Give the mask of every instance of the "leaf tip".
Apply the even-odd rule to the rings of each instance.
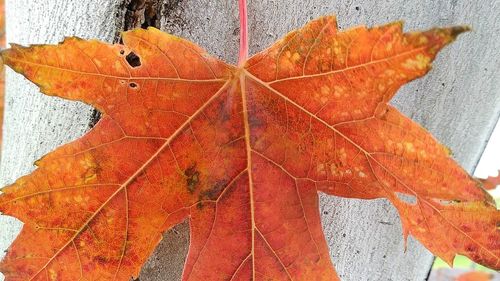
[[[451,37],[455,38],[459,35],[463,33],[468,32],[472,30],[470,26],[464,25],[460,25],[462,26],[454,26],[450,28],[449,27],[450,35]]]
[[[441,32],[437,32],[443,40],[444,41],[444,45],[446,45],[456,40],[456,39],[459,35],[472,30],[471,29],[470,27],[466,25],[462,25],[458,26],[454,26],[442,29],[441,28]]]
[[[405,21],[403,20],[398,20],[394,22],[393,21],[392,25],[399,26],[401,29],[401,31],[404,25],[405,25]]]
[[[12,58],[17,56],[24,51],[29,48],[15,43],[9,43],[10,47],[11,48],[7,48],[0,51],[0,59],[1,59],[0,63],[3,65],[7,65],[11,67],[12,67],[13,63],[11,59]]]
[[[12,51],[12,48],[15,48],[17,44],[11,43],[11,48],[7,48],[0,51],[0,62],[2,65],[6,65],[7,58]]]
[[[440,256],[441,259],[451,268],[453,268],[454,257],[455,259],[454,255],[448,256],[449,255],[445,256]]]

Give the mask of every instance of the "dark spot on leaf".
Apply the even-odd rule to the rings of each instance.
[[[134,52],[130,52],[125,58],[127,62],[130,66],[134,68],[137,67],[141,66],[141,62],[140,57],[135,54]]]
[[[359,8],[361,7],[357,6],[354,8],[358,11],[361,9]]]
[[[216,200],[227,185],[227,181],[225,180],[218,180],[210,189],[202,191],[202,197],[211,200]]]
[[[196,206],[200,211],[203,207],[203,203],[202,202],[198,202],[196,205]]]
[[[186,178],[186,184],[188,189],[190,193],[193,193],[199,184],[199,177],[200,173],[196,168],[196,164],[193,164],[184,171],[184,174]]]
[[[323,212],[324,215],[328,215],[330,213],[326,211]]]
[[[219,117],[218,119],[224,122],[228,121],[231,117],[231,114],[230,109],[228,103],[224,102],[218,104],[218,113]]]
[[[469,252],[475,252],[477,248],[476,246],[471,244],[472,245],[467,245],[465,248],[466,251]]]
[[[125,53],[125,51],[124,50],[120,50],[119,54],[120,52],[120,55],[124,55]]]
[[[129,86],[132,88],[137,88],[138,87],[137,83],[133,82],[129,83]]]
[[[248,116],[248,120],[250,128],[258,128],[264,125],[261,119],[257,116],[253,114]]]
[[[94,256],[94,261],[98,263],[98,264],[105,265],[108,261],[108,259],[106,257],[99,255],[95,257]]]

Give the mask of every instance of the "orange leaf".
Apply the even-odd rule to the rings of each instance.
[[[493,275],[490,273],[483,272],[477,271],[472,271],[474,272],[469,272],[461,274],[461,275],[456,278],[456,281],[489,281],[493,279]]]
[[[337,280],[321,228],[317,191],[352,198],[388,198],[401,214],[405,235],[412,234],[436,254],[450,262],[456,254],[462,254],[493,268],[500,268],[500,216],[487,192],[449,157],[447,150],[422,128],[387,104],[400,86],[426,73],[437,52],[467,28],[457,27],[402,34],[401,22],[374,28],[360,27],[338,33],[334,17],[322,17],[289,34],[268,49],[252,57],[241,67],[230,66],[212,57],[193,43],[154,29],[129,31],[123,34],[124,46],[71,38],[56,46],[47,45],[27,47],[16,46],[2,53],[4,62],[39,86],[45,94],[87,102],[102,111],[102,118],[92,130],[81,138],[50,153],[37,162],[38,169],[2,190],[0,211],[24,221],[24,228],[9,250],[0,267],[9,280],[73,280],[80,277],[90,280],[129,280],[130,276],[137,276],[141,267],[160,240],[164,231],[188,218],[191,231],[191,242],[182,280]]]
[[[495,189],[499,184],[500,186],[500,171],[499,171],[497,176],[490,176],[486,179],[479,179],[479,181],[483,184],[483,188],[487,190],[491,190]]]

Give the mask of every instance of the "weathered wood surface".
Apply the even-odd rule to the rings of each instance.
[[[254,53],[264,48],[289,31],[320,15],[336,14],[341,29],[361,24],[374,25],[405,18],[406,30],[422,29],[437,25],[470,24],[474,31],[461,37],[456,43],[442,51],[435,63],[434,69],[425,77],[402,88],[393,102],[398,108],[428,129],[440,140],[452,149],[457,160],[468,170],[472,171],[499,115],[500,107],[500,7],[500,0],[469,1],[465,0],[369,0],[365,1],[283,0],[249,1],[250,51]],[[323,224],[333,260],[342,280],[425,280],[433,257],[416,242],[411,239],[405,254],[400,225],[395,209],[383,200],[368,201],[352,200],[321,196],[321,204]],[[80,136],[91,127],[92,109],[85,105],[40,95],[36,87],[20,76],[7,71],[6,108],[0,177],[2,186],[35,169],[31,163],[59,145]],[[64,36],[76,36],[114,42],[118,31],[124,28],[128,0],[7,0],[7,41],[21,44],[54,43],[62,40]],[[159,2],[156,23],[164,30],[187,38],[206,48],[209,52],[229,62],[235,62],[237,56],[238,38],[237,0],[189,0],[182,1],[164,0]],[[189,240],[187,224],[183,224],[168,233],[140,275],[140,280],[179,280]],[[6,249],[20,228],[20,223],[9,217],[0,217],[0,249]]]

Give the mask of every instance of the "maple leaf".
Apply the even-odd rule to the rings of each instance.
[[[362,199],[388,198],[400,212],[405,237],[411,234],[437,255],[450,262],[457,253],[493,268],[500,269],[500,215],[491,199],[477,183],[449,157],[448,150],[423,129],[387,103],[402,85],[425,74],[438,51],[468,28],[462,27],[438,28],[423,32],[403,33],[401,22],[373,28],[359,27],[338,33],[334,16],[320,18],[289,34],[269,48],[234,67],[215,59],[193,43],[150,27],[123,33],[123,45],[69,38],[60,44],[25,47],[15,45],[1,54],[5,63],[38,85],[43,93],[94,105],[103,115],[94,128],[81,138],[57,149],[36,162],[38,169],[2,190],[0,211],[24,221],[24,227],[0,265],[8,280],[126,280],[135,276],[161,239],[164,231],[187,219],[190,226],[190,246],[182,280],[338,280],[322,233],[317,192]]]

